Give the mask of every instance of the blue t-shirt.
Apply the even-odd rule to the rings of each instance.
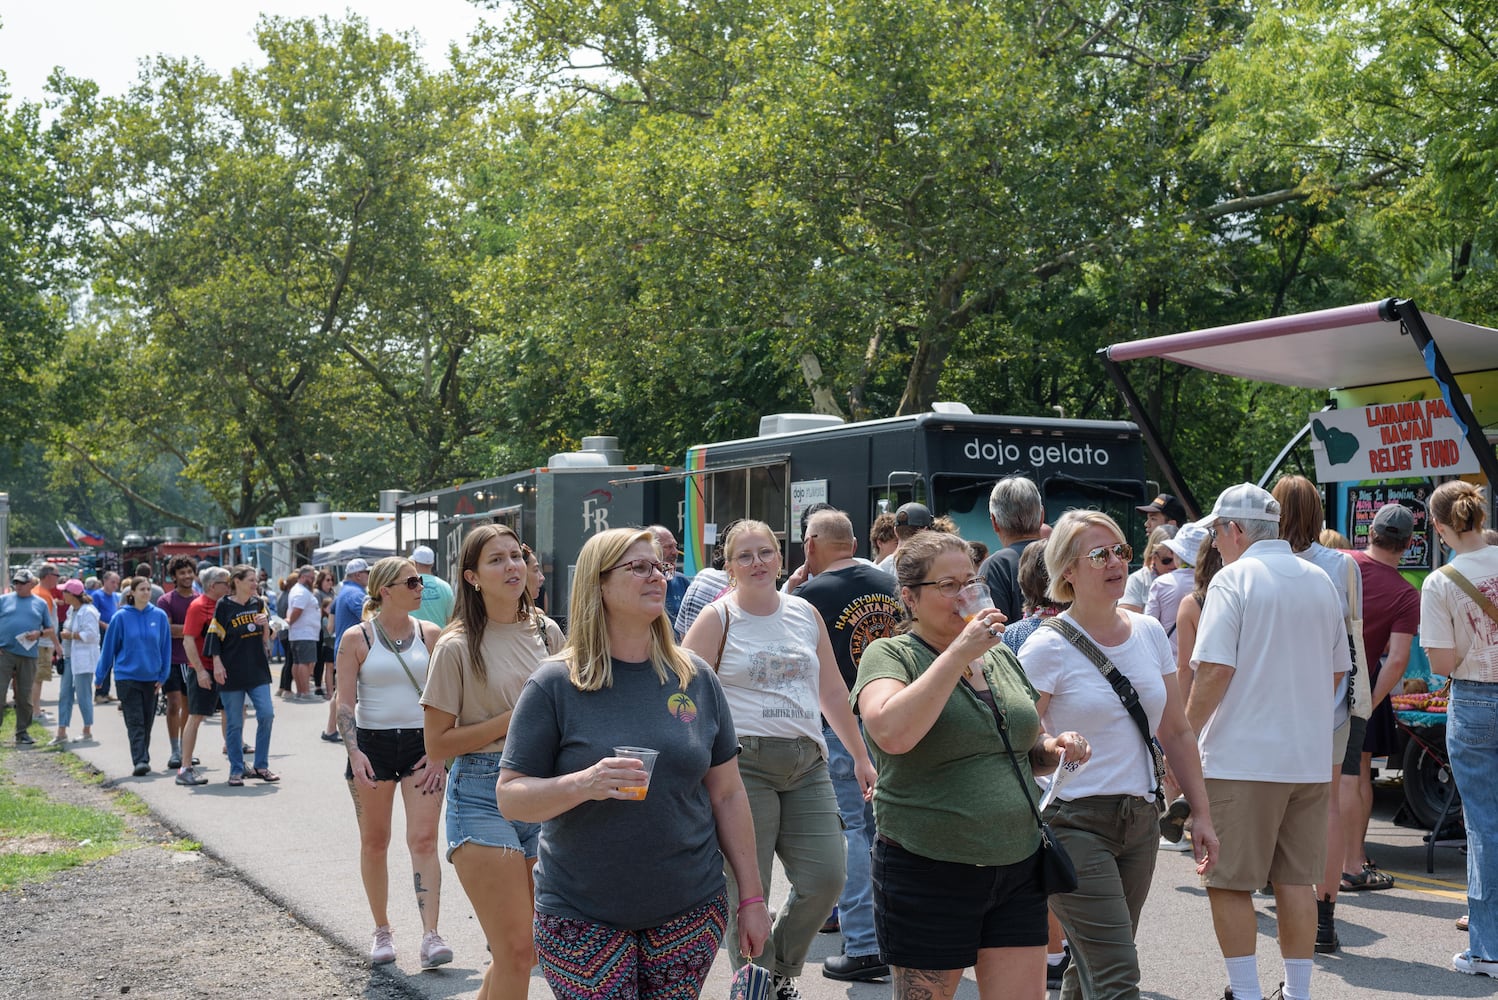
[[[38,645],[34,644],[28,649],[17,639],[17,635],[40,630],[48,626],[49,617],[45,601],[34,594],[24,598],[13,592],[0,595],[0,649],[24,658],[36,659],[38,655]]]
[[[709,769],[734,759],[739,749],[732,719],[716,675],[699,657],[691,657],[698,671],[683,692],[674,677],[662,683],[651,664],[613,661],[613,686],[594,692],[581,692],[571,683],[565,663],[557,659],[545,660],[527,682],[515,705],[501,766],[534,777],[548,778],[581,771],[614,754],[613,746],[639,746],[660,751],[644,801],[606,799],[582,803],[544,823],[536,869],[536,911],[634,931],[659,926],[687,911],[705,905],[724,890],[723,859],[716,836],[716,824],[704,779]]]
[[[346,630],[358,624],[362,619],[363,608],[367,595],[366,589],[355,581],[344,580],[334,604],[334,656],[336,657],[342,636]]]
[[[118,610],[120,593],[117,591],[111,594],[101,588],[87,591],[99,613],[101,622],[107,625]]]

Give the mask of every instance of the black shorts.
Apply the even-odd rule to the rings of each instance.
[[[415,766],[425,754],[424,731],[420,728],[394,729],[372,729],[358,728],[356,732],[359,750],[365,754],[373,769],[376,781],[398,781],[413,774]],[[353,780],[352,764],[346,764],[345,780]]]
[[[186,686],[189,715],[209,717],[217,713],[219,706],[218,684],[210,680],[211,686],[207,689],[201,688],[197,680],[196,673],[190,666],[186,666],[187,678]]]
[[[185,693],[187,683],[196,684],[195,678],[192,678],[192,668],[187,664],[172,663],[169,670],[167,679],[162,683],[162,690],[163,694],[172,692]]]
[[[1342,765],[1341,774],[1357,777],[1361,772],[1361,757],[1363,753],[1368,721],[1352,715],[1349,719],[1349,732],[1347,748]]]
[[[881,837],[872,846],[872,877],[876,930],[881,957],[891,966],[929,970],[965,969],[975,965],[980,948],[1043,947],[1048,941],[1047,900],[1039,881],[1040,852],[1012,865],[980,866],[934,860],[911,852]]]

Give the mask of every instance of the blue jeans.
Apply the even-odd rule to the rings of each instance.
[[[1469,951],[1474,958],[1498,962],[1498,853],[1489,853],[1498,848],[1498,741],[1498,683],[1453,680],[1448,708],[1447,745],[1452,770],[1461,796],[1468,841]]]
[[[246,770],[243,755],[243,722],[244,704],[247,696],[256,713],[256,734],[254,756],[254,769],[268,768],[268,752],[274,715],[273,701],[269,684],[263,684],[249,690],[220,690],[219,694],[223,707],[223,725],[231,776],[244,774]]]
[[[855,774],[853,759],[832,729],[823,726],[829,754],[829,771],[843,824],[847,848],[847,868],[845,885],[838,902],[839,923],[843,940],[843,954],[852,957],[876,956],[879,951],[875,932],[873,894],[871,879],[871,853],[875,830],[872,804],[865,801]]]
[[[91,729],[94,721],[93,691],[90,674],[74,675],[69,668],[61,675],[58,705],[58,728],[65,729],[71,724],[73,704],[75,700],[81,715],[84,728]]]

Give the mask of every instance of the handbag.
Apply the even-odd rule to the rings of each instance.
[[[1154,798],[1157,811],[1163,813],[1165,809],[1163,786],[1165,774],[1163,752],[1150,731],[1147,717],[1140,703],[1138,694],[1126,675],[1116,669],[1109,659],[1074,622],[1058,616],[1045,620],[1042,625],[1056,630],[1095,665],[1114,690],[1139,731],[1150,753],[1155,783]]]
[[[1041,834],[1040,863],[1039,879],[1043,892],[1048,895],[1074,892],[1078,886],[1078,879],[1074,863],[1047,823],[1041,818],[1033,796],[1033,783],[1025,780],[1013,753],[1007,733],[1007,724],[996,707],[994,713],[1001,738],[1017,779]]]

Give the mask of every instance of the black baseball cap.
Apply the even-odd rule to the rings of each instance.
[[[1174,521],[1182,526],[1190,520],[1184,506],[1174,495],[1163,493],[1154,498],[1149,504],[1137,506],[1136,510],[1142,513],[1162,513],[1167,521]]]

